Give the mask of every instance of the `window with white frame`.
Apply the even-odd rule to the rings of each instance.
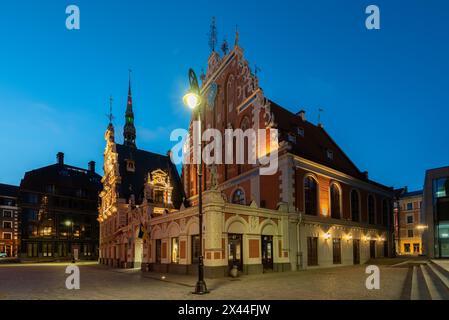
[[[12,222],[10,221],[4,221],[3,224],[3,228],[6,229],[12,229]]]
[[[12,240],[12,233],[8,232],[4,232],[3,235],[3,239],[6,240]]]
[[[7,218],[11,218],[12,216],[12,211],[10,210],[4,210],[3,213],[3,217]]]

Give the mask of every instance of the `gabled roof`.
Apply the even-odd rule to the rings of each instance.
[[[274,116],[274,121],[277,125],[279,132],[279,141],[288,141],[288,134],[293,134],[296,138],[296,143],[290,142],[292,146],[291,153],[320,164],[326,166],[353,177],[376,185],[386,189],[392,189],[383,185],[368,179],[365,173],[361,172],[357,167],[343,151],[325,130],[322,126],[317,126],[303,119],[299,116],[282,107],[270,100],[271,110]],[[304,132],[304,137],[298,136],[297,131],[298,128],[302,128]],[[327,158],[327,150],[331,150],[333,154],[332,159]]]
[[[17,186],[5,184],[1,184],[0,182],[0,196],[13,197],[17,197],[18,195],[19,187]]]
[[[130,195],[134,194],[136,198],[136,201],[140,202],[143,198],[144,185],[149,173],[155,170],[159,169],[163,170],[169,174],[171,182],[173,186],[172,197],[172,201],[175,208],[179,208],[180,207],[184,197],[184,193],[178,171],[167,155],[162,155],[138,149],[132,146],[116,144],[116,149],[118,154],[119,170],[121,178],[121,183],[119,189],[119,194],[120,198],[129,199]],[[134,161],[134,172],[127,171],[127,160],[131,160]]]

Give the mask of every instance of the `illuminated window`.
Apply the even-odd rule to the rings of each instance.
[[[172,238],[171,255],[171,262],[176,264],[179,263],[179,238],[175,237],[177,238]]]
[[[410,244],[409,243],[405,243],[404,246],[404,251],[407,253],[411,252],[410,251]]]
[[[317,215],[318,213],[318,195],[317,182],[311,177],[309,176],[305,178],[304,183],[305,206],[305,214],[312,215]]]
[[[245,205],[245,195],[242,189],[237,189],[234,193],[232,197],[232,203],[237,204]]]
[[[6,232],[4,232],[3,235],[3,239],[6,240],[12,240],[12,233]]]
[[[135,172],[135,162],[132,160],[126,160],[127,171],[131,172]]]
[[[164,191],[160,190],[155,190],[154,193],[154,202],[157,203],[162,203],[166,202],[164,200]]]
[[[341,193],[339,188],[336,184],[332,184],[330,189],[331,205],[331,217],[335,219],[340,219],[341,215],[341,204],[340,206],[341,198]]]

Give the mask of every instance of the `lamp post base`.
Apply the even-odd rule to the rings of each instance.
[[[201,295],[209,293],[209,291],[207,289],[206,283],[203,281],[198,281],[196,284],[195,291],[191,293],[194,294]]]

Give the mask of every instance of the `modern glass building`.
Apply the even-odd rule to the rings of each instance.
[[[424,221],[426,221],[426,227],[427,229],[424,236],[424,247],[425,253],[431,258],[449,258],[449,167],[444,167],[442,168],[427,170],[426,175],[424,189],[423,209]]]

